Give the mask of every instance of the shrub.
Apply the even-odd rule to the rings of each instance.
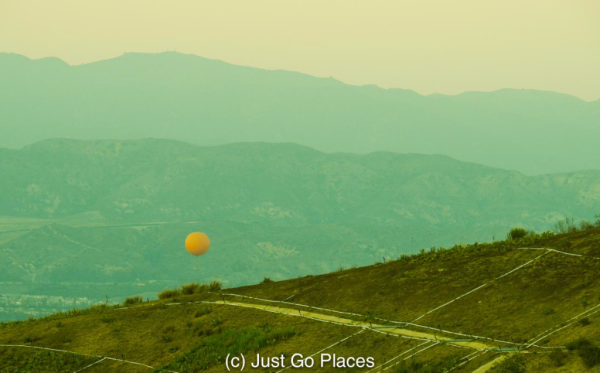
[[[200,317],[204,315],[206,315],[212,312],[212,309],[211,309],[207,307],[203,307],[205,308],[196,311],[194,315],[196,318]]]
[[[581,231],[582,230],[586,230],[593,229],[596,227],[595,223],[585,220],[582,220],[579,225]]]
[[[269,277],[264,277],[264,279],[262,281],[263,284],[269,283],[273,283],[274,281]]]
[[[521,354],[517,354],[503,361],[496,365],[497,369],[496,372],[501,373],[526,373],[525,360]]]
[[[122,305],[127,306],[138,304],[143,302],[143,300],[141,296],[135,296],[131,297],[127,297]]]
[[[194,322],[193,325],[193,332],[198,336],[209,336],[213,334],[212,328],[204,323],[205,322]]]
[[[166,289],[159,293],[158,294],[158,298],[161,299],[168,299],[176,297],[181,295],[181,291],[177,289]]]
[[[564,365],[564,360],[566,359],[567,355],[562,349],[555,349],[548,355],[550,359],[554,366],[559,367],[563,365]]]
[[[600,348],[586,338],[581,338],[574,341],[570,342],[566,345],[567,349],[571,351],[576,351],[584,364],[590,368],[600,364]]]
[[[217,291],[221,289],[222,287],[222,282],[221,282],[214,280],[209,285],[209,290],[212,291]]]
[[[590,341],[585,338],[580,338],[578,339],[570,342],[566,344],[566,347],[569,351],[573,351],[593,345]]]
[[[399,262],[402,263],[409,263],[411,261],[411,257],[410,256],[406,254],[402,254],[398,259]]]
[[[516,240],[526,237],[528,233],[524,228],[513,228],[508,232],[507,237],[507,239]]]
[[[553,230],[555,233],[560,234],[572,232],[576,232],[578,229],[576,224],[575,223],[573,218],[566,218],[563,220],[558,221],[554,225]]]
[[[450,248],[441,248],[434,250],[428,250],[422,249],[420,253],[411,255],[403,254],[397,259],[400,263],[405,264],[423,262],[428,262],[442,259],[446,260],[451,259],[467,258],[481,255],[487,253],[503,253],[508,252],[516,248],[520,247],[533,245],[541,241],[554,237],[555,233],[551,231],[542,232],[538,234],[532,231],[525,231],[525,236],[517,240],[510,239],[510,231],[507,235],[506,240],[489,243],[475,243],[471,245],[467,245],[457,244]]]
[[[590,368],[600,364],[600,347],[594,345],[590,345],[585,347],[578,350],[578,353],[584,364]]]
[[[196,293],[200,293],[202,290],[203,286],[195,282],[193,282],[186,285],[182,285],[181,292],[182,294],[187,295],[191,295]]]
[[[546,316],[551,315],[555,313],[554,309],[549,307],[546,307],[542,312],[543,316]]]
[[[587,317],[585,317],[580,320],[579,319],[579,324],[582,326],[586,326],[590,324],[589,318]]]

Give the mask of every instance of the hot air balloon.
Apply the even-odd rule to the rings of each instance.
[[[208,237],[205,233],[199,232],[193,232],[188,235],[185,241],[185,245],[186,249],[190,254],[198,256],[205,254],[208,250],[210,245],[210,241]]]

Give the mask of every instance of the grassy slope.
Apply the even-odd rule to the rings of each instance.
[[[530,250],[513,250],[519,243],[498,243],[473,247],[457,247],[450,251],[429,253],[371,266],[340,271],[328,274],[223,290],[224,294],[233,293],[269,299],[283,300],[295,294],[290,300],[300,303],[409,322],[426,312],[486,283],[485,287],[419,319],[419,324],[495,338],[523,342],[550,329],[564,325],[567,320],[598,305],[600,300],[599,261],[549,252],[523,268],[498,280],[496,278],[545,252]],[[95,355],[120,357],[122,352],[126,359],[154,366],[169,363],[201,341],[233,328],[241,328],[268,323],[274,328],[295,327],[298,333],[290,338],[259,349],[261,353],[274,355],[300,352],[309,355],[361,330],[297,317],[282,316],[257,309],[232,307],[227,305],[187,304],[168,306],[164,303],[222,299],[217,293],[204,293],[147,303],[125,310],[100,309],[58,319],[49,318],[3,326],[0,330],[0,344],[22,344],[27,339],[35,345],[62,349]],[[422,342],[366,331],[326,351],[347,356],[375,356],[377,365]],[[597,254],[600,248],[600,230],[595,229],[550,237],[536,241],[529,246],[550,248],[589,255]],[[575,352],[567,352],[559,368],[542,348],[536,354],[523,354],[528,372],[597,372],[600,366],[588,369]],[[558,331],[540,342],[540,346],[561,346],[581,336],[600,344],[600,318],[600,312],[589,317],[590,325],[575,324]],[[444,344],[425,351],[407,362],[427,363],[440,371],[442,365],[473,351]],[[469,372],[497,357],[496,353],[489,351],[455,371]],[[226,300],[258,304],[269,303],[225,295]],[[104,361],[94,368],[109,370],[114,361]],[[0,348],[1,357],[9,356],[15,348]],[[210,371],[225,371],[223,364],[211,366]],[[121,371],[143,371],[131,365],[126,365]],[[205,314],[204,308],[209,308],[212,312]]]

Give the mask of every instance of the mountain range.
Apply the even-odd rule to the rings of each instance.
[[[233,65],[192,55],[168,52],[157,54],[128,53],[113,59],[73,66],[55,58],[32,60],[16,54],[0,53],[0,146],[16,149],[47,138],[102,139],[136,139],[152,137],[187,141],[199,145],[219,145],[236,142],[293,142],[327,152],[347,152],[364,154],[377,151],[447,155],[457,159],[522,172],[529,175],[592,169],[598,169],[600,129],[600,101],[586,102],[572,96],[552,92],[507,89],[491,92],[469,92],[455,96],[435,95],[423,96],[406,89],[384,89],[374,86],[351,86],[331,78],[318,78],[295,72],[266,70]]]
[[[508,171],[460,161],[444,156],[377,152],[364,155],[341,153],[326,153],[294,144],[244,143],[212,147],[204,147],[170,140],[100,141],[45,140],[20,150],[0,149],[1,194],[0,199],[0,215],[26,218],[53,219],[92,213],[110,221],[139,222],[231,221],[295,227],[319,224],[348,224],[386,226],[429,226],[441,231],[469,228],[474,233],[481,227],[488,233],[494,229],[503,230],[522,223],[530,228],[541,229],[564,217],[591,218],[600,210],[600,171],[574,172],[530,177],[515,171]],[[467,239],[478,239],[471,234]]]

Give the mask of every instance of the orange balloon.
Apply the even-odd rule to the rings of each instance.
[[[207,235],[201,232],[193,232],[186,237],[185,244],[186,249],[190,254],[198,256],[205,254],[208,250],[210,245],[210,241]]]

